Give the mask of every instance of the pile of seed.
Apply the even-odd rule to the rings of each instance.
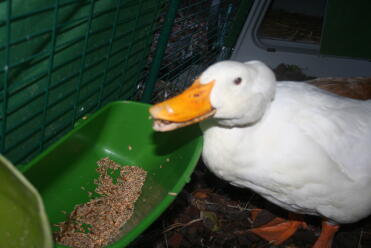
[[[147,172],[140,168],[135,166],[122,166],[107,158],[103,158],[97,162],[98,166],[97,170],[99,177],[94,182],[97,186],[95,192],[101,196],[81,205],[76,205],[74,209],[68,217],[67,220],[56,225],[60,230],[54,234],[57,243],[72,247],[81,248],[95,248],[102,247],[113,241],[120,232],[120,228],[129,220],[133,213],[134,208],[134,204],[140,195],[142,187],[146,178]],[[113,179],[112,174],[119,175],[117,179]]]

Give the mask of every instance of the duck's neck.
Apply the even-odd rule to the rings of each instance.
[[[241,112],[241,115],[237,118],[227,118],[229,119],[218,118],[208,119],[201,123],[202,130],[205,130],[211,127],[218,127],[227,129],[238,128],[242,128],[255,127],[265,119],[269,114],[272,102],[271,101],[267,102],[262,100],[258,105],[254,106],[248,105],[245,110]]]

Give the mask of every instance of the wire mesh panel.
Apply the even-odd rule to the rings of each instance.
[[[136,92],[138,82],[143,81],[143,71],[151,46],[155,21],[164,8],[164,1],[150,0],[128,0],[124,1],[94,0],[9,0],[0,2],[0,91],[1,98],[0,151],[14,163],[24,162],[44,149],[71,129],[76,121],[87,113],[92,112],[111,100],[131,98]]]
[[[158,78],[155,86],[155,90],[152,98],[152,102],[157,102],[162,100],[181,91],[191,83],[195,77],[211,64],[217,61],[229,58],[231,49],[226,47],[226,39],[230,33],[232,26],[232,21],[236,14],[240,1],[234,0],[182,0],[178,9],[167,46],[165,54],[163,58]],[[156,48],[156,43],[160,32],[158,31],[155,36],[152,48]],[[163,22],[163,16],[159,22]]]
[[[161,0],[26,0],[6,0],[0,3],[0,152],[17,164],[25,162],[39,153],[74,127],[76,121],[88,113],[93,112],[110,101],[121,99],[140,99],[143,86],[147,81],[147,74],[153,65],[162,61],[151,102],[162,100],[181,91],[203,70],[212,63],[229,57],[230,48],[225,47],[225,40],[231,28],[231,21],[235,15],[239,0]],[[160,34],[166,25],[172,28],[170,38],[167,43],[161,42]],[[164,17],[171,11],[171,5],[176,2],[181,4],[175,10],[175,21],[171,22]],[[159,46],[166,47],[164,57],[154,59],[153,54]]]

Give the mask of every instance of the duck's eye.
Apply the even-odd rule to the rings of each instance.
[[[238,77],[234,79],[234,84],[236,85],[240,85],[242,81],[243,80],[239,77]]]

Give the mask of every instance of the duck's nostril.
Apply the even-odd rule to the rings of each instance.
[[[175,112],[174,111],[172,107],[168,105],[166,105],[166,108],[167,112],[171,114]]]

